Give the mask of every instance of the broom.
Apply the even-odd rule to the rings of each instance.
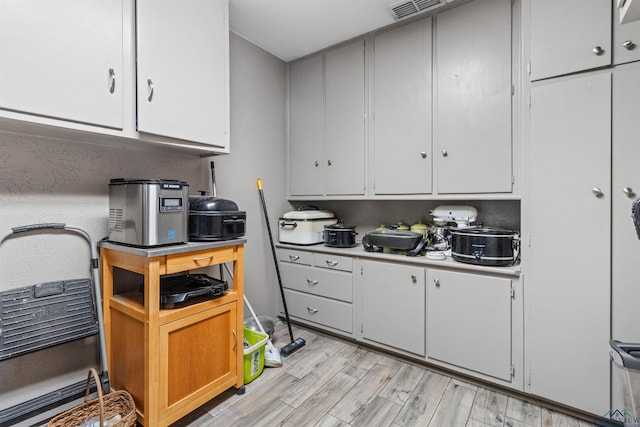
[[[280,353],[285,357],[295,352],[305,345],[305,340],[302,338],[295,339],[293,334],[289,316],[282,282],[276,253],[268,216],[267,209],[264,197],[261,179],[257,178],[257,185],[261,201],[272,252],[274,262],[284,310],[291,342],[280,349]]]

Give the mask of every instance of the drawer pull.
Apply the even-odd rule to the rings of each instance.
[[[338,265],[338,261],[336,261],[326,260],[326,264],[331,267],[334,267]]]
[[[309,286],[316,286],[318,284],[318,280],[315,280],[307,279],[307,282]]]
[[[317,308],[312,308],[308,306],[307,305],[307,309],[310,314],[315,314],[319,311],[318,310]]]
[[[294,262],[299,260],[300,258],[300,256],[294,255],[289,255],[290,261],[293,261]]]
[[[214,258],[214,256],[212,254],[211,256],[201,257],[194,257],[193,260],[195,262],[207,260],[213,260]]]

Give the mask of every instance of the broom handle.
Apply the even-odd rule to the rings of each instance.
[[[267,209],[263,192],[261,179],[259,177],[257,180],[257,185],[260,196],[267,229],[271,247],[274,262],[284,310],[288,328],[289,334],[292,342],[294,341],[294,337],[291,325],[282,282],[274,243],[267,211]]]

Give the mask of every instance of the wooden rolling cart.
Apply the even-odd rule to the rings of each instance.
[[[105,334],[111,385],[116,389],[126,389],[134,397],[140,423],[148,427],[167,426],[231,387],[237,388],[239,393],[244,392],[243,364],[243,260],[245,239],[235,239],[230,241],[194,243],[154,248],[139,248],[101,242],[101,263]],[[224,296],[176,309],[160,309],[160,276],[233,262],[233,282]],[[144,283],[144,293],[135,287],[135,283]]]

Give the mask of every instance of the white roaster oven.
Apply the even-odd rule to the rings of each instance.
[[[312,245],[324,242],[324,226],[327,225],[337,224],[337,219],[332,211],[305,208],[301,208],[297,210],[287,212],[279,218],[279,242],[299,245]]]

